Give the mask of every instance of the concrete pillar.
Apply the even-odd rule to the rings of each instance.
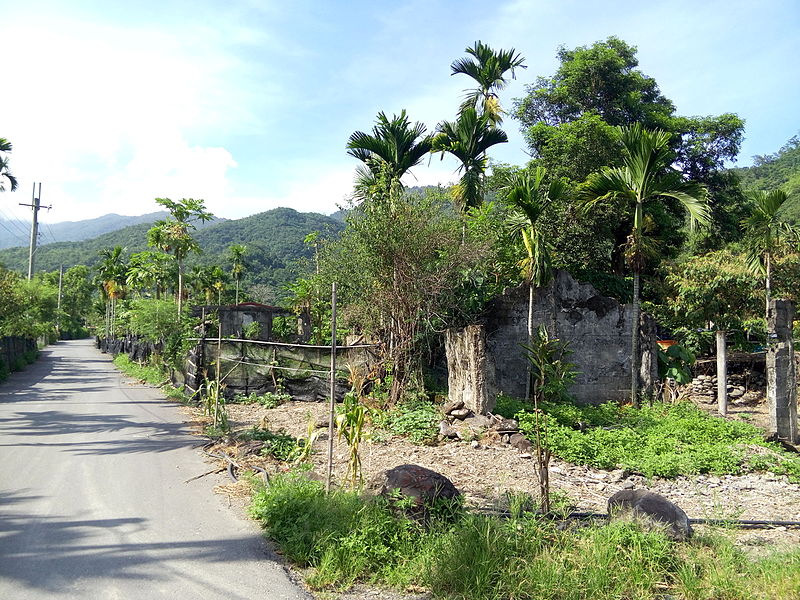
[[[494,378],[494,370],[487,353],[485,328],[481,325],[471,325],[461,329],[450,329],[445,332],[445,342],[448,370],[448,387],[450,400],[462,400],[467,408],[478,414],[485,414],[494,409],[496,398],[490,393],[491,383]]]
[[[794,353],[792,338],[792,329],[795,311],[793,303],[787,300],[771,300],[768,313],[767,389],[767,394],[771,431],[777,433],[778,437],[793,443],[798,443],[797,405],[796,398],[796,379]]]

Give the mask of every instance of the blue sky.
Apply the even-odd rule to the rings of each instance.
[[[19,192],[0,194],[0,215],[29,215],[17,202],[29,202],[31,181],[43,182],[42,202],[54,206],[43,218],[50,223],[94,217],[111,212],[136,215],[156,210],[155,196],[204,198],[213,213],[233,219],[285,205],[300,211],[334,212],[350,192],[356,161],[345,153],[346,138],[356,129],[369,130],[378,111],[398,112],[402,109],[432,129],[439,120],[453,119],[468,79],[450,76],[450,63],[477,39],[499,48],[517,48],[529,65],[500,97],[506,107],[538,76],[555,72],[557,46],[575,47],[616,35],[639,48],[640,70],[653,77],[681,115],[737,113],[748,122],[739,164],[748,165],[753,155],[774,152],[800,129],[800,3],[795,0],[638,2],[579,0],[355,2],[233,0],[228,2],[149,0],[4,2],[0,31],[4,49],[3,90],[0,96],[0,135],[14,143],[10,166],[21,183]],[[456,181],[455,162],[435,159],[416,168],[408,185]],[[516,121],[505,120],[510,142],[490,153],[498,161],[521,164],[528,158]]]

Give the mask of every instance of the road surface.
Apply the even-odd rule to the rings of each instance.
[[[96,351],[91,340],[62,341],[44,350],[39,361],[0,384],[0,599],[17,600],[58,599],[199,599],[306,599],[310,596],[293,584],[260,535],[256,524],[238,517],[211,488],[223,480],[213,475],[187,481],[212,469],[196,448],[202,440],[189,434],[181,410],[153,388],[133,384],[114,369],[109,357]]]

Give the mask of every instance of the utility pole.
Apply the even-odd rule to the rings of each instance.
[[[30,242],[29,253],[28,281],[32,279],[34,268],[34,260],[38,234],[38,212],[40,208],[41,187],[41,183],[40,181],[38,191],[39,193],[37,198],[36,189],[36,183],[33,183],[32,204],[18,203],[22,206],[31,206],[33,212]]]

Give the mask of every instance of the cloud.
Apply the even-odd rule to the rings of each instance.
[[[213,42],[214,35],[194,36],[189,25],[185,36],[153,26],[121,27],[84,19],[50,16],[34,22],[31,15],[21,15],[3,28],[4,43],[15,49],[15,59],[3,67],[14,88],[0,98],[0,114],[10,116],[1,135],[13,141],[12,170],[26,187],[30,181],[44,181],[43,201],[54,204],[54,214],[71,219],[88,217],[110,212],[137,214],[154,210],[153,199],[158,196],[211,198],[221,203],[229,193],[228,175],[236,164],[231,152],[211,138],[239,134],[257,129],[259,120],[252,109],[253,86],[233,84],[232,78],[241,74],[241,66],[235,55]],[[278,84],[268,84],[261,92],[276,88]],[[237,44],[247,37],[239,30]]]

